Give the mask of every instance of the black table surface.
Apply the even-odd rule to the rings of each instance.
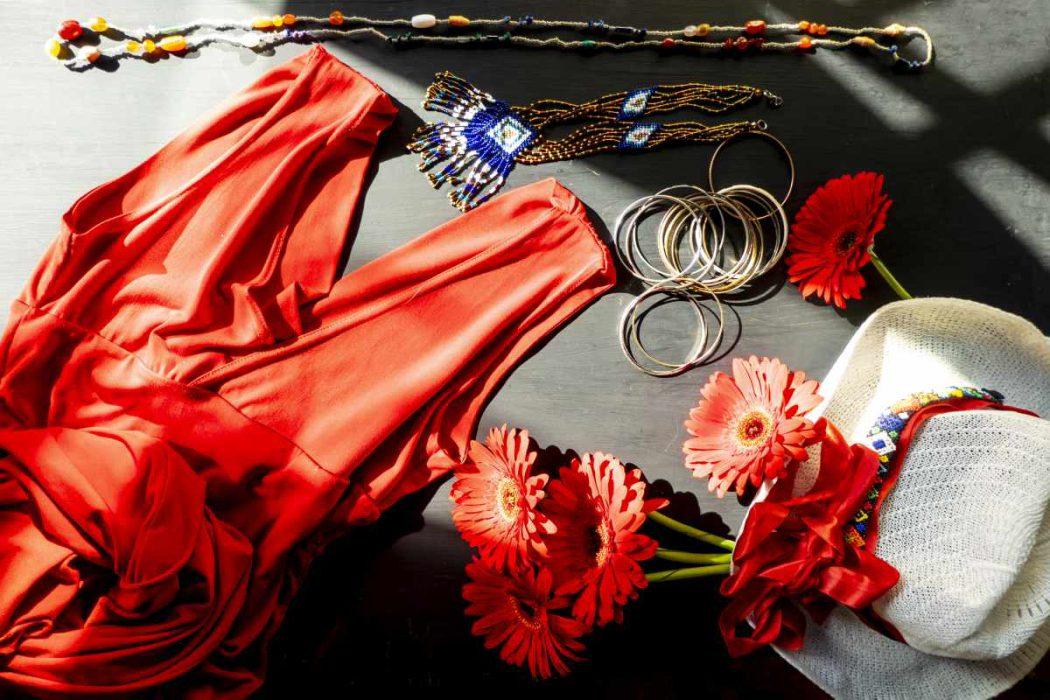
[[[913,295],[969,297],[1022,315],[1050,330],[1047,269],[1050,264],[1050,45],[1048,0],[819,2],[800,0],[554,2],[361,0],[341,6],[342,11],[390,19],[420,13],[589,19],[653,28],[807,18],[841,26],[919,24],[930,30],[938,50],[936,66],[919,74],[896,73],[869,56],[848,52],[727,59],[653,51],[585,54],[521,49],[396,49],[371,41],[330,44],[332,52],[379,83],[402,107],[398,123],[381,141],[378,167],[365,202],[347,268],[357,266],[455,215],[440,192],[431,192],[404,147],[410,133],[425,117],[418,104],[434,72],[449,69],[513,104],[548,96],[577,100],[646,85],[695,81],[757,85],[782,95],[786,105],[774,112],[758,105],[741,114],[765,119],[793,153],[799,176],[789,215],[822,181],[864,169],[883,173],[894,204],[877,249]],[[471,635],[460,592],[470,552],[451,525],[447,482],[403,502],[374,524],[339,539],[315,561],[270,649],[263,697],[349,697],[382,693],[504,698],[536,693],[549,697],[822,697],[814,686],[769,650],[741,659],[728,658],[715,622],[722,605],[715,581],[683,582],[650,589],[627,610],[625,624],[601,630],[588,639],[588,658],[566,678],[539,682],[504,664]],[[841,312],[802,300],[778,269],[760,303],[737,306],[733,342],[719,362],[669,381],[644,377],[625,365],[613,336],[618,314],[638,288],[623,275],[616,288],[535,352],[509,379],[484,414],[480,430],[506,422],[531,429],[542,445],[614,452],[681,493],[707,527],[735,533],[745,510],[731,498],[718,502],[681,467],[682,421],[709,371],[726,368],[734,355],[772,355],[822,378],[859,323],[894,296],[871,272],[865,298]],[[286,47],[269,56],[218,48],[152,67],[132,62],[109,74],[77,74],[38,65],[39,46],[58,14],[85,17],[98,13],[133,24],[163,24],[201,16],[235,17],[284,11],[324,16],[339,2],[114,2],[10,3],[32,17],[25,58],[13,66],[32,96],[65,94],[80,123],[96,124],[98,138],[128,135],[135,145],[109,153],[105,172],[91,164],[92,145],[63,157],[74,174],[64,180],[52,211],[50,184],[27,166],[22,180],[5,184],[13,218],[53,222],[75,193],[129,167],[193,120],[200,107],[231,92],[302,48]],[[514,171],[511,186],[555,175],[586,203],[603,234],[628,201],[671,184],[703,182],[711,147],[689,146],[643,155],[610,155]],[[736,146],[719,168],[721,180],[783,188],[783,163],[757,143]],[[671,313],[653,323],[656,346],[670,352],[688,345],[687,316]],[[1009,693],[1009,697],[1050,697],[1050,670],[1045,663]],[[50,147],[28,135],[6,137],[6,151],[31,149],[14,157],[27,162]],[[3,276],[24,281],[32,267],[28,259]],[[156,100],[127,99],[151,84]],[[108,107],[90,94],[101,86],[110,92]],[[55,126],[56,144],[73,143]]]

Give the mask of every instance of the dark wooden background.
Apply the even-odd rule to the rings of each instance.
[[[73,74],[51,64],[40,48],[59,18],[101,15],[128,27],[200,17],[241,17],[281,11],[325,16],[332,8],[389,19],[418,13],[588,18],[647,27],[805,18],[844,26],[920,24],[932,33],[939,53],[936,67],[919,75],[897,75],[871,58],[850,53],[723,59],[644,52],[584,55],[524,50],[395,50],[374,42],[332,44],[330,50],[384,87],[402,106],[400,119],[381,144],[381,158],[362,213],[348,269],[359,266],[455,215],[440,192],[431,191],[403,146],[423,115],[418,103],[434,72],[447,69],[516,104],[547,96],[581,101],[601,94],[663,82],[744,83],[768,88],[786,98],[783,109],[752,108],[742,114],[765,119],[794,154],[800,180],[789,214],[821,181],[863,168],[883,172],[894,204],[877,249],[912,294],[968,297],[1021,314],[1049,330],[1050,200],[1050,4],[1044,0],[811,2],[800,0],[553,2],[295,2],[120,0],[41,2],[5,0],[0,4],[6,39],[0,54],[6,90],[0,105],[0,147],[9,176],[0,184],[5,215],[0,220],[0,294],[13,298],[52,237],[60,214],[81,192],[132,167],[217,102],[302,48],[286,46],[270,56],[219,48],[149,66],[133,61],[112,72]],[[589,658],[569,678],[539,684],[501,662],[470,635],[459,592],[469,554],[450,524],[447,484],[402,504],[379,522],[342,539],[317,561],[271,650],[265,697],[348,697],[363,693],[513,697],[521,695],[627,697],[819,697],[819,691],[770,651],[733,662],[724,651],[715,624],[720,605],[714,582],[663,584],[628,609],[626,625],[603,630],[589,641]],[[480,429],[505,422],[530,429],[543,445],[613,452],[677,490],[697,492],[707,525],[735,531],[744,511],[733,499],[717,503],[680,465],[681,423],[709,370],[697,370],[671,381],[644,377],[625,365],[613,335],[619,313],[636,288],[626,279],[518,368],[488,409]],[[874,275],[865,299],[843,313],[803,301],[778,270],[766,284],[770,299],[735,308],[728,355],[709,369],[724,369],[733,355],[767,354],[821,378],[859,323],[892,295]],[[609,155],[515,171],[511,186],[554,175],[576,192],[606,227],[629,201],[670,184],[702,182],[711,148],[694,146],[640,156]],[[773,153],[756,144],[734,147],[720,166],[721,180],[782,188],[784,169]],[[655,348],[682,351],[692,330],[686,312],[670,309],[650,325]],[[1047,697],[1050,691],[1046,663],[1010,696]]]

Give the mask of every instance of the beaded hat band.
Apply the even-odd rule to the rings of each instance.
[[[424,172],[444,162],[443,168],[427,175],[434,188],[451,182],[450,201],[461,210],[471,209],[498,193],[516,163],[531,165],[578,158],[599,153],[640,151],[672,143],[716,143],[744,133],[766,130],[765,121],[741,121],[710,125],[692,121],[666,123],[638,121],[638,117],[684,109],[693,109],[719,115],[763,98],[775,107],[783,100],[769,91],[742,85],[715,86],[702,84],[663,85],[616,93],[579,104],[547,98],[522,107],[512,107],[447,71],[436,75],[423,103],[425,109],[449,115],[449,122],[426,124],[418,128],[408,149],[422,155],[419,169]],[[586,123],[561,139],[549,139],[541,131],[549,126],[582,121]]]
[[[878,454],[879,464],[875,480],[860,509],[846,527],[845,537],[848,542],[862,548],[872,540],[875,534],[874,522],[880,505],[895,481],[904,457],[898,453],[899,440],[908,423],[920,409],[941,402],[957,403],[969,400],[979,400],[995,406],[1003,406],[1004,398],[998,391],[969,387],[950,387],[942,391],[914,393],[895,403],[879,416],[862,442]]]

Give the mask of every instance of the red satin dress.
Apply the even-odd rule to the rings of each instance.
[[[395,117],[395,106],[381,89],[318,47],[271,71],[130,172],[87,193],[64,215],[60,234],[16,301],[0,349],[0,617],[0,682],[43,695],[117,694],[158,688],[180,697],[243,697],[259,686],[266,646],[311,558],[325,543],[357,524],[368,523],[399,498],[441,477],[461,460],[486,400],[526,352],[614,283],[612,260],[573,194],[551,179],[514,190],[338,280],[339,258],[379,136]]]

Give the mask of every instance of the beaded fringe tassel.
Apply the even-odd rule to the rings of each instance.
[[[422,154],[419,170],[426,171],[443,162],[449,161],[439,172],[427,174],[431,183],[436,189],[446,182],[453,184],[448,198],[456,208],[466,211],[491,198],[502,186],[515,163],[515,157],[538,137],[537,131],[510,110],[509,104],[497,100],[449,72],[437,74],[433,84],[429,87],[423,105],[425,109],[446,114],[451,118],[451,122],[426,124],[418,128],[408,150]]]

